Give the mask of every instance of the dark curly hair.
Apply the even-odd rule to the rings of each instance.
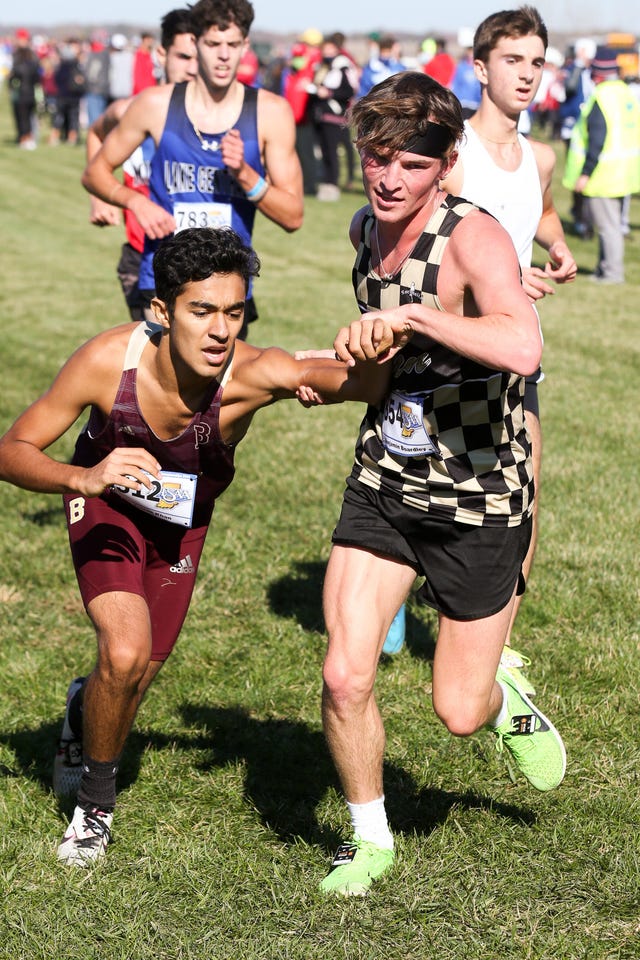
[[[236,232],[229,228],[190,228],[179,232],[162,241],[153,258],[156,294],[159,299],[165,303],[169,312],[173,311],[177,297],[189,282],[204,280],[215,274],[240,274],[248,290],[250,278],[258,276],[261,263],[254,251],[243,242]]]
[[[197,38],[203,35],[211,27],[215,27],[221,30],[226,30],[234,23],[240,30],[243,37],[247,37],[254,18],[254,9],[249,0],[199,0],[190,8],[194,27],[194,33]]]
[[[177,35],[189,34],[193,33],[193,27],[191,17],[191,11],[187,8],[179,8],[170,11],[161,19],[161,44],[165,51],[172,46]]]

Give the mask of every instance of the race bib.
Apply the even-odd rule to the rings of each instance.
[[[387,399],[383,413],[382,430],[382,439],[385,449],[392,453],[407,457],[421,457],[433,455],[440,457],[440,453],[436,443],[430,438],[424,426],[423,409],[424,398],[414,395],[405,395],[394,391]]]
[[[118,496],[142,511],[169,522],[191,528],[196,491],[197,479],[196,475],[170,471],[160,471],[160,481],[146,473],[150,481],[138,491],[116,485],[111,486],[112,491]]]
[[[214,228],[231,226],[232,218],[232,209],[229,203],[204,202],[198,203],[176,202],[174,206],[174,218],[176,222],[176,233],[187,228],[200,228],[207,227]]]

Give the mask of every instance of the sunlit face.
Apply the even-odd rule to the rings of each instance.
[[[543,42],[538,36],[528,35],[515,38],[501,38],[491,52],[487,62],[475,61],[476,74],[481,83],[486,86],[489,98],[507,114],[519,114],[531,104],[541,82],[545,61],[545,51]]]
[[[200,75],[211,88],[224,89],[230,85],[236,77],[241,59],[248,46],[248,39],[242,35],[241,29],[232,23],[227,29],[221,30],[214,26],[209,28],[197,41]]]
[[[414,153],[400,152],[389,159],[364,150],[361,159],[365,191],[377,219],[383,222],[398,223],[409,221],[423,210],[427,202],[439,190],[439,182],[452,168],[457,158],[457,152],[446,159],[431,158]]]
[[[216,377],[224,368],[231,355],[237,337],[243,325],[246,290],[243,278],[238,273],[226,274],[214,274],[205,280],[189,282],[177,297],[172,316],[168,315],[164,304],[156,299],[151,303],[158,320],[170,329],[170,346],[172,359],[177,368],[184,367],[197,376],[209,379]]]
[[[165,72],[167,83],[178,83],[190,80],[197,76],[198,66],[197,51],[195,37],[191,34],[186,33],[176,35],[166,52],[163,48],[158,48],[158,59]]]

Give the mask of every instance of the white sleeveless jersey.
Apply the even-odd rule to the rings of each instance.
[[[467,120],[465,121],[465,135],[459,148],[464,178],[460,194],[464,198],[491,213],[509,233],[514,244],[521,267],[531,266],[533,242],[542,213],[542,194],[538,171],[532,147],[523,135],[518,135],[523,158],[517,170],[507,171],[498,167]]]

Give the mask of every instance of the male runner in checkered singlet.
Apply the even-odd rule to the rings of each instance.
[[[559,734],[499,661],[516,595],[522,587],[521,568],[529,543],[534,490],[529,438],[523,418],[524,377],[537,369],[542,351],[538,319],[521,284],[517,258],[510,237],[494,218],[467,201],[445,195],[439,185],[455,164],[464,123],[457,98],[425,75],[411,72],[396,75],[378,85],[352,109],[368,204],[354,215],[350,233],[356,252],[354,287],[363,317],[338,333],[333,347],[344,360],[371,357],[380,334],[394,333],[390,387],[383,403],[369,407],[362,423],[326,575],[324,602],[329,641],[324,667],[323,718],[325,733],[349,807],[354,837],[339,848],[322,890],[346,895],[361,894],[393,863],[393,840],[385,815],[383,783],[384,728],[374,694],[377,662],[389,625],[418,573],[427,577],[421,595],[440,615],[433,669],[433,706],[450,733],[464,737],[488,725],[532,784],[543,791],[558,786],[565,773],[565,752]]]

